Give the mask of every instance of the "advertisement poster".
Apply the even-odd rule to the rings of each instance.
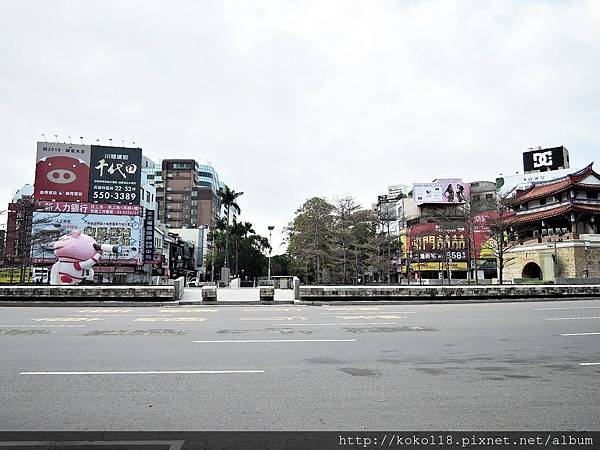
[[[415,225],[410,227],[408,237],[409,248],[413,256],[413,260],[424,262],[431,262],[451,260],[454,261],[468,261],[468,238],[464,229],[446,230],[447,231],[440,230],[436,224],[430,224],[428,223]]]
[[[47,212],[74,213],[104,215],[117,215],[140,216],[142,212],[142,207],[135,205],[105,204],[83,203],[57,202],[36,201],[36,206]]]
[[[88,202],[90,163],[91,146],[87,145],[66,144],[38,142],[37,147],[34,195],[35,200],[52,201],[81,202]]]
[[[53,263],[56,259],[53,253],[53,245],[57,236],[70,233],[73,229],[78,229],[96,240],[98,244],[120,245],[123,249],[118,256],[112,255],[104,255],[100,263],[121,264],[130,264],[141,265],[142,261],[143,231],[143,220],[140,216],[64,213],[42,212],[33,213],[32,230],[32,259],[34,263]]]
[[[98,146],[91,146],[91,152],[89,186],[89,201],[95,203],[140,205],[141,170],[142,150],[138,148],[133,148]]]
[[[431,183],[415,183],[413,186],[413,197],[417,205],[432,203],[441,203],[445,204],[452,203],[460,204],[469,201],[470,197],[470,183],[465,183],[460,179],[441,179]]]
[[[154,263],[154,236],[155,214],[154,210],[146,210],[146,214],[144,224],[144,263]]]

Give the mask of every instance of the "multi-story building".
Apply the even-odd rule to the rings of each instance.
[[[154,180],[157,191],[158,212],[159,220],[165,224],[167,228],[197,228],[201,225],[215,226],[220,214],[221,204],[219,194],[222,184],[219,179],[217,172],[211,166],[198,164],[194,159],[168,159],[162,161],[162,165],[160,175],[155,175]]]
[[[556,180],[534,184],[525,190],[519,191],[507,201],[515,214],[506,220],[511,229],[512,247],[506,252],[506,258],[509,262],[505,270],[505,280],[524,279],[542,279],[548,281],[589,277],[600,278],[600,236],[598,223],[600,222],[600,174],[596,173],[591,164],[581,170]]]

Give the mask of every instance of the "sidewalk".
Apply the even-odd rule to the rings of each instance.
[[[259,288],[241,288],[237,289],[227,288],[218,288],[217,293],[217,303],[227,305],[261,305],[259,298]],[[200,288],[187,287],[184,292],[182,299],[178,303],[182,305],[191,304],[202,304],[202,296]],[[294,304],[294,294],[292,289],[275,289],[275,298],[273,304]]]

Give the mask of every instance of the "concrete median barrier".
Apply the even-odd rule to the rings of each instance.
[[[497,285],[493,286],[384,286],[300,286],[299,291],[299,298],[301,302],[364,301],[395,300],[428,303],[459,300],[471,300],[510,301],[516,299],[532,299],[537,298],[544,299],[576,297],[580,298],[591,297],[600,297],[600,285],[541,285],[537,286],[525,285]]]
[[[205,302],[216,302],[217,300],[217,287],[215,286],[203,286],[201,291],[202,295],[202,301]]]

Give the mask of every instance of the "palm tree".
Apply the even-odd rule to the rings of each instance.
[[[243,192],[236,192],[227,186],[225,186],[223,190],[219,191],[219,196],[222,204],[225,208],[226,212],[226,223],[225,256],[225,266],[229,268],[229,249],[230,219],[230,214],[232,207],[239,215],[241,211],[239,206],[236,201],[239,196],[243,195]]]
[[[239,249],[240,243],[243,239],[247,238],[249,233],[254,234],[253,225],[249,222],[238,222],[234,221],[231,228],[231,232],[234,237],[235,247],[235,273],[239,275],[239,269],[238,265],[239,257]]]

